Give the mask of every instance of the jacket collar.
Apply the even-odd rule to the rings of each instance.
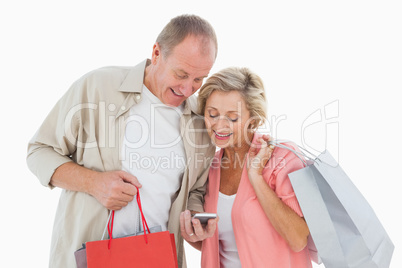
[[[133,93],[141,93],[142,89],[145,71],[146,66],[151,63],[149,59],[145,59],[145,60],[133,67],[129,72],[118,90],[118,91],[122,92]]]

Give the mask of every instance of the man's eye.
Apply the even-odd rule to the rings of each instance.
[[[188,76],[176,75],[178,79],[186,79],[187,77]]]

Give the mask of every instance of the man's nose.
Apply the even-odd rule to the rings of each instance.
[[[186,97],[188,98],[189,97],[193,94],[194,94],[196,90],[195,89],[192,81],[190,80],[188,81],[187,81],[182,84],[180,89],[182,94]]]

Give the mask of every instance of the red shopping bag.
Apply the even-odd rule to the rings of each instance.
[[[108,224],[109,240],[104,240],[88,242],[86,244],[87,268],[104,268],[151,267],[178,267],[174,234],[170,234],[169,231],[150,233],[142,211],[139,193],[137,191],[137,201],[141,214],[142,222],[144,229],[144,235],[132,236],[113,239],[112,237],[114,216],[113,210]]]

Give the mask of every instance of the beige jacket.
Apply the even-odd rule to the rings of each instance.
[[[30,169],[38,178],[42,184],[51,188],[50,179],[57,167],[69,161],[73,161],[87,168],[98,171],[106,171],[121,170],[121,146],[125,131],[126,122],[129,122],[129,111],[132,106],[140,102],[142,98],[141,92],[147,59],[134,67],[105,67],[89,73],[76,81],[51,111],[28,145],[28,151],[27,162]],[[210,139],[205,130],[203,118],[195,114],[196,106],[196,99],[193,95],[185,103],[184,111],[181,120],[181,132],[187,158],[187,166],[182,181],[181,187],[171,208],[168,226],[169,231],[175,234],[178,257],[179,267],[185,267],[183,240],[180,234],[179,218],[180,212],[187,208],[196,211],[203,211],[203,199],[209,166],[214,156],[215,147],[211,145]],[[109,211],[105,208],[92,196],[81,192],[62,190],[55,218],[51,246],[49,267],[75,267],[74,251],[80,248],[82,243],[87,241],[100,240],[104,230]]]

